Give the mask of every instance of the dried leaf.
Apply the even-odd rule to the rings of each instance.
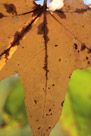
[[[0,80],[4,79],[4,78],[14,74],[18,73],[21,78],[23,84],[25,97],[25,101],[27,113],[29,121],[32,131],[35,136],[47,136],[50,132],[56,123],[60,115],[62,108],[62,104],[64,100],[65,94],[70,77],[72,73],[75,69],[91,66],[91,42],[90,38],[91,30],[90,28],[91,24],[91,11],[88,7],[83,4],[81,0],[65,0],[65,5],[62,10],[57,10],[52,14],[46,10],[46,0],[43,6],[38,6],[32,1],[26,0],[28,1],[9,0],[5,1],[1,0],[0,3],[0,27],[0,44],[0,70],[1,68],[0,76]]]

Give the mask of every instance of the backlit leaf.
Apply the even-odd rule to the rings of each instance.
[[[64,100],[65,94],[70,77],[72,73],[75,69],[91,66],[91,42],[90,37],[91,31],[90,26],[91,28],[91,9],[84,4],[82,0],[65,0],[63,9],[54,11],[53,13],[47,10],[46,5],[46,0],[45,1],[43,6],[37,5],[31,0],[23,0],[19,1],[9,0],[1,0],[0,3],[0,71],[1,69],[0,76],[0,80],[4,79],[4,78],[14,74],[18,73],[22,81],[24,89],[25,95],[25,101],[27,113],[29,121],[32,131],[35,136],[47,136],[50,132],[56,123],[60,115],[62,108],[62,104]]]

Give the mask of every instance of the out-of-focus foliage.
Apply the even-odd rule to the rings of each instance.
[[[11,93],[9,95],[7,100],[6,101],[5,108],[4,108],[7,113],[13,117],[15,117],[13,118],[19,121],[23,124],[27,124],[27,120],[26,115],[24,103],[23,88],[20,80],[18,79],[17,78],[16,83],[14,87],[12,92],[11,90]]]
[[[63,127],[66,131],[68,134],[68,136],[91,136],[91,68],[87,68],[89,69],[81,70],[77,70],[74,72],[73,73],[69,84],[68,89],[64,106],[63,111],[63,113],[61,119],[61,123]]]
[[[24,102],[24,98],[23,89],[20,79],[17,77],[13,76],[11,77],[6,79],[1,82],[0,83],[0,136],[32,136],[32,134],[28,125],[27,117],[26,115]]]
[[[91,68],[87,68],[89,69],[81,70],[77,70],[73,72],[68,88],[62,114],[59,121],[51,132],[50,135],[51,136],[91,136],[91,91]],[[28,124],[26,113],[25,111],[24,100],[23,88],[20,80],[17,78],[13,76],[9,78],[4,80],[5,81],[0,82],[0,136],[32,136],[32,133]]]

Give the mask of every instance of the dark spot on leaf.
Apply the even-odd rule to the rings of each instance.
[[[25,48],[23,47],[22,47],[23,49]]]
[[[39,120],[36,120],[37,123]]]
[[[51,112],[51,109],[49,109],[49,112]]]
[[[74,45],[75,49],[78,49],[78,46],[75,42]]]
[[[56,47],[58,47],[57,43],[55,46]]]
[[[90,64],[90,61],[88,61],[88,64]]]
[[[53,88],[55,85],[56,84],[52,84]]]
[[[88,60],[89,59],[86,55],[86,60]]]
[[[46,116],[49,116],[49,114],[46,114]]]
[[[50,87],[47,88],[50,90]]]
[[[72,74],[71,75],[70,73],[69,78],[71,78]]]
[[[10,13],[18,15],[17,14],[16,8],[14,4],[3,4],[6,9],[7,12]]]
[[[61,59],[59,59],[59,62],[61,62]]]
[[[50,125],[48,128],[49,129],[51,129]]]
[[[34,100],[34,103],[37,104],[37,100]]]
[[[81,47],[81,51],[84,51],[86,49],[86,45],[84,44],[82,44]]]
[[[0,19],[4,17],[3,13],[0,13]]]
[[[46,116],[48,116],[52,115],[52,113],[50,114],[46,114]]]
[[[38,130],[42,129],[40,128],[42,127],[38,127]]]
[[[64,102],[64,101],[62,101],[61,105],[63,108]]]

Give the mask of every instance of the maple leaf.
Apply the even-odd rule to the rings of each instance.
[[[9,76],[17,73],[20,77],[23,84],[24,89],[25,101],[28,118],[32,131],[35,136],[48,136],[50,132],[58,120],[62,110],[62,104],[64,100],[67,87],[70,77],[72,73],[75,69],[80,69],[91,66],[91,42],[90,37],[91,31],[90,26],[91,28],[91,9],[87,6],[80,0],[65,0],[63,8],[59,10],[55,10],[52,15],[47,9],[46,0],[44,2],[43,6],[34,4],[34,1],[26,0],[17,1],[11,0],[1,0],[0,3],[0,71],[0,81]]]

